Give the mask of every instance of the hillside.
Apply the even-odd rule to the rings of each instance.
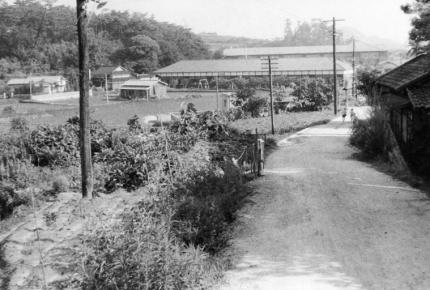
[[[204,42],[208,47],[210,51],[214,51],[221,50],[226,48],[243,47],[254,47],[263,46],[270,42],[269,40],[260,39],[256,39],[244,37],[229,36],[223,35],[219,35],[216,33],[201,33],[197,35],[200,36]]]
[[[28,73],[58,72],[66,75],[71,83],[76,79],[78,57],[76,25],[76,12],[74,8],[67,6],[46,4],[42,2],[30,0],[22,0],[10,4],[0,1],[0,80],[12,74]],[[181,59],[192,59],[205,58],[209,56],[209,52],[202,39],[188,29],[178,25],[158,21],[144,14],[113,11],[109,11],[89,15],[88,39],[89,43],[90,65],[92,69],[102,65],[115,65],[120,64],[130,68],[139,73],[146,73],[175,62]]]

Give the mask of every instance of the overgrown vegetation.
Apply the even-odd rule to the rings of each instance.
[[[117,189],[142,190],[146,198],[133,209],[124,213],[120,222],[94,229],[90,236],[83,237],[86,247],[85,253],[80,253],[83,261],[82,274],[82,285],[87,289],[114,289],[135,288],[162,289],[205,288],[206,283],[219,275],[220,266],[214,256],[227,245],[228,237],[226,232],[248,190],[238,167],[231,163],[232,157],[238,157],[244,149],[254,141],[253,137],[235,131],[227,126],[228,116],[222,113],[206,112],[198,114],[191,103],[181,113],[180,117],[167,127],[147,129],[140,125],[140,120],[135,116],[129,120],[127,129],[107,129],[102,122],[91,121],[91,140],[95,171],[96,191],[110,193]],[[78,169],[73,173],[66,171],[78,167],[78,118],[74,117],[61,126],[42,126],[32,130],[17,128],[1,138],[0,150],[4,159],[0,172],[2,187],[0,193],[1,219],[11,214],[16,207],[28,203],[28,195],[23,189],[39,186],[37,179],[47,180],[43,193],[53,199],[57,193],[79,188]],[[43,174],[51,176],[41,178]]]
[[[381,157],[385,158],[387,157],[386,153],[390,150],[387,135],[385,127],[385,117],[384,112],[380,108],[374,107],[369,118],[364,120],[358,120],[353,123],[352,134],[350,140],[351,145],[355,146],[360,149],[364,158],[373,159],[377,157]]]

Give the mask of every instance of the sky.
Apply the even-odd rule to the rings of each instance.
[[[399,6],[413,0],[215,0],[209,1],[203,0],[107,0],[108,4],[104,7],[110,9],[146,13],[155,17],[155,19],[185,26],[197,33],[204,32],[215,32],[221,35],[243,36],[254,38],[270,39],[282,37],[286,17],[294,21],[309,21],[313,19],[331,19],[335,17],[346,21],[337,23],[338,27],[346,26],[354,28],[368,36],[375,36],[402,43],[407,43],[410,26],[410,16],[404,14]],[[76,0],[57,0],[58,4],[74,5]]]

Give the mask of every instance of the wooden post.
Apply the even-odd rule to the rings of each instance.
[[[271,131],[273,136],[275,133],[274,128],[274,124],[273,107],[273,91],[272,70],[272,66],[271,57],[269,56],[268,55],[269,73],[270,91],[270,101],[271,119]]]
[[[90,129],[89,92],[89,62],[87,42],[87,22],[88,24],[87,14],[85,8],[86,0],[77,0],[76,4],[77,14],[78,41],[79,57],[79,87],[80,97],[79,101],[80,123],[80,130],[79,134],[80,140],[80,150],[82,185],[82,197],[92,197],[93,185],[93,175],[91,157]]]
[[[216,99],[217,105],[216,103],[217,112],[219,109],[219,89],[218,80],[218,76],[217,74],[215,78],[216,82]]]
[[[109,103],[108,88],[108,81],[107,74],[105,74],[105,90],[106,98],[106,102]]]

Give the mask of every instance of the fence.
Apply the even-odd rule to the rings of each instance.
[[[264,148],[265,144],[266,136],[265,134],[258,134],[258,131],[256,130],[255,134],[250,134],[254,136],[254,141],[252,145],[246,147],[240,156],[237,160],[237,165],[242,171],[243,175],[250,175],[256,177],[260,176],[264,168]]]

